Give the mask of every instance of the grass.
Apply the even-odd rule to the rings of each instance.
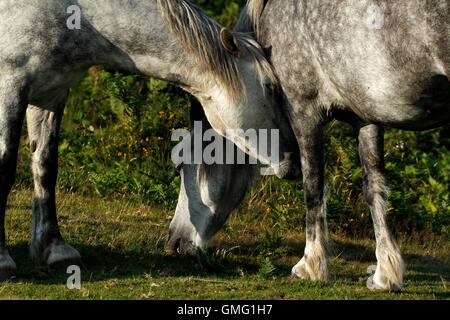
[[[56,197],[61,231],[66,240],[80,251],[87,269],[82,272],[81,290],[70,290],[65,286],[69,275],[62,272],[51,272],[44,267],[37,266],[29,259],[28,248],[30,233],[32,192],[28,190],[13,190],[9,198],[6,221],[9,250],[18,267],[17,277],[7,282],[0,283],[0,299],[267,299],[450,299],[447,280],[450,272],[448,240],[433,236],[427,240],[419,242],[406,238],[398,239],[407,265],[403,291],[399,294],[369,291],[366,287],[366,269],[375,263],[375,240],[349,238],[342,235],[332,235],[334,255],[331,259],[331,280],[327,283],[289,280],[290,269],[302,256],[304,245],[304,235],[296,233],[296,226],[281,227],[279,241],[271,241],[274,230],[270,228],[264,214],[256,212],[240,212],[233,214],[224,230],[219,233],[204,257],[194,258],[165,255],[163,248],[165,235],[173,213],[124,200],[109,200],[59,192]]]

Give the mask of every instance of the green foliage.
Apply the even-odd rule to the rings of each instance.
[[[259,269],[259,274],[264,277],[268,277],[273,274],[273,273],[276,269],[276,268],[272,263],[269,257],[267,257],[263,259]]]
[[[238,17],[241,10],[244,6],[247,0],[216,0],[212,1],[208,0],[198,0],[194,1],[201,6],[207,13],[215,17],[219,23],[229,28],[233,28],[236,22]]]
[[[65,113],[60,137],[58,189],[109,198],[120,197],[174,210],[179,190],[180,178],[171,161],[171,151],[175,143],[170,141],[172,129],[189,127],[189,111],[193,98],[183,91],[162,81],[139,76],[126,76],[119,73],[111,73],[96,67],[90,69],[88,76],[76,87],[72,89]],[[449,235],[450,217],[448,185],[450,165],[449,159],[450,136],[448,127],[422,132],[410,132],[388,129],[385,136],[385,162],[390,191],[388,217],[396,232],[412,234],[421,230]],[[330,184],[328,200],[328,220],[331,232],[343,232],[356,235],[369,235],[373,232],[370,213],[362,195],[362,177],[356,144],[351,127],[334,121],[327,129],[326,140],[326,176]],[[283,240],[283,231],[292,228],[302,232],[305,221],[302,184],[282,181],[274,177],[263,177],[256,182],[239,211],[248,211],[258,219],[268,219],[264,240],[259,249],[262,259],[275,255]],[[214,1],[198,0],[198,4],[228,27],[232,28],[245,1],[218,0]],[[20,148],[16,183],[32,187],[32,177],[29,166],[29,148]],[[23,130],[22,143],[28,145],[26,130]]]

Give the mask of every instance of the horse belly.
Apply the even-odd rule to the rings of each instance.
[[[405,96],[400,95],[396,97],[390,101],[375,101],[370,104],[364,106],[358,110],[366,120],[381,123],[396,128],[410,130],[424,130],[429,129],[447,124],[450,120],[450,84],[448,78],[443,75],[434,75],[427,81],[417,98],[414,87],[410,90],[411,95]],[[402,103],[397,103],[400,101],[405,101]]]
[[[29,103],[37,107],[48,109],[49,104],[48,102],[55,98],[65,95],[69,89],[77,84],[82,80],[86,73],[85,69],[77,71],[69,70],[50,70],[46,72],[41,72],[34,80],[31,87],[31,94]],[[50,110],[54,112],[59,110]]]

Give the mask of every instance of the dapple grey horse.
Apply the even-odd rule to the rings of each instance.
[[[399,248],[386,223],[386,206],[387,190],[384,172],[384,154],[383,125],[410,130],[423,130],[448,124],[450,114],[450,87],[448,79],[450,63],[449,0],[415,1],[330,1],[285,0],[281,2],[273,1],[249,0],[236,29],[255,32],[258,40],[267,52],[280,80],[285,97],[285,108],[299,143],[303,178],[304,198],[307,210],[306,225],[306,245],[303,258],[292,268],[292,276],[303,279],[328,281],[329,274],[328,241],[326,215],[326,184],[324,176],[324,163],[323,126],[333,118],[352,124],[356,134],[363,174],[363,193],[369,205],[375,230],[377,267],[372,279],[372,289],[401,291],[404,265]],[[232,210],[238,206],[246,191],[249,178],[255,170],[255,166],[237,167],[214,164],[209,165],[182,165],[183,182],[175,215],[171,223],[166,247],[169,252],[178,251],[195,252],[195,248],[202,249],[221,227]]]
[[[256,41],[248,35],[233,33],[222,27],[189,1],[177,0],[21,0],[1,0],[0,5],[0,279],[8,278],[17,268],[7,249],[4,228],[4,217],[8,193],[13,185],[20,134],[23,120],[26,113],[29,134],[34,185],[34,197],[30,254],[38,263],[53,266],[79,263],[80,254],[63,240],[58,227],[55,204],[55,188],[57,173],[57,156],[58,132],[69,89],[81,80],[88,68],[93,65],[100,65],[134,74],[142,74],[166,80],[181,87],[195,96],[202,104],[211,125],[223,135],[227,129],[280,129],[278,175],[282,176],[295,172],[295,164],[289,160],[290,154],[298,149],[287,119],[276,109],[279,101],[277,78]],[[257,151],[243,139],[235,139],[236,144],[258,158]]]

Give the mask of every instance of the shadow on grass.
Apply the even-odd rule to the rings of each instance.
[[[348,262],[354,262],[363,263],[376,262],[376,258],[374,249],[370,247],[358,244],[351,243],[347,243],[340,241],[333,241],[330,249],[332,256],[337,257],[343,259]]]
[[[419,282],[442,282],[441,276],[444,280],[448,280],[450,275],[450,264],[431,256],[416,254],[404,254],[403,256],[406,266],[406,270],[410,273],[404,280]],[[362,264],[365,266],[369,263],[376,265],[377,262],[374,248],[370,246],[333,240],[330,247],[330,256],[336,258],[344,260],[346,264]],[[292,265],[285,264],[286,260],[290,261],[300,259],[303,255],[305,245],[304,241],[285,241],[282,246],[285,248],[286,255],[282,258],[275,262],[277,269],[276,274],[283,277],[290,277]],[[257,256],[263,245],[258,242],[249,242],[238,245],[232,242],[216,242],[215,246],[226,248],[239,247],[236,251],[241,256]],[[354,269],[343,266],[339,266],[331,264],[331,271],[337,278],[346,279],[352,281],[360,281],[369,277],[364,273],[360,274],[356,274]],[[275,253],[277,248],[272,248]]]
[[[258,255],[261,249],[261,244],[257,242],[246,242],[236,247],[236,243],[216,242],[214,247],[210,248],[206,256],[191,257],[182,255],[171,255],[163,254],[163,247],[151,248],[147,252],[127,251],[120,249],[113,249],[106,246],[90,246],[78,243],[72,243],[80,252],[87,270],[82,271],[82,277],[90,282],[104,281],[111,279],[125,279],[142,278],[149,274],[152,278],[173,277],[217,277],[228,279],[239,277],[239,269],[244,269],[246,275],[256,275],[260,267],[258,260]],[[16,279],[11,280],[36,284],[65,284],[69,275],[62,271],[50,270],[46,267],[37,266],[29,257],[27,241],[22,241],[8,248],[16,263],[18,268]],[[450,268],[449,264],[433,257],[414,254],[403,255],[409,272],[404,281],[438,283],[448,279]],[[375,254],[373,248],[357,244],[334,241],[332,248],[332,256],[344,260],[347,265],[353,263],[359,264],[376,263]],[[276,268],[274,275],[281,277],[289,277],[292,268],[291,261],[299,259],[303,254],[304,242],[298,241],[283,242],[284,254],[274,257],[274,264]],[[338,279],[356,282],[368,276],[364,274],[356,274],[354,269],[341,264],[331,265],[331,273]],[[229,250],[232,254],[227,257],[214,257],[211,253],[221,249]]]
[[[205,254],[194,257],[183,255],[170,255],[163,253],[159,254],[150,252],[145,253],[135,252],[124,252],[119,249],[113,249],[103,246],[89,246],[81,244],[71,243],[82,254],[82,261],[86,269],[82,270],[82,277],[85,281],[94,282],[112,279],[127,279],[142,278],[150,276],[154,279],[168,277],[216,277],[232,279],[238,276],[236,260],[232,258],[221,258],[220,261],[210,260]],[[10,253],[17,265],[17,272],[15,278],[10,281],[45,285],[54,284],[65,284],[69,275],[63,270],[51,270],[45,266],[40,266],[30,259],[27,241],[23,241],[8,248]],[[248,274],[252,274],[251,270],[257,271],[259,266],[248,263],[239,263],[239,266],[243,266]]]

